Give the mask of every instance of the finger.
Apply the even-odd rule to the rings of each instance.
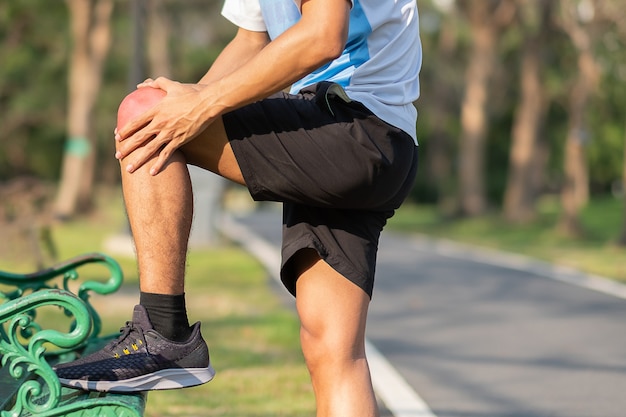
[[[151,159],[154,155],[155,151],[151,150],[148,146],[145,146],[140,148],[133,152],[132,156],[130,156],[124,160],[125,165],[124,168],[128,173],[132,173],[136,171],[146,164],[147,161]]]
[[[151,82],[149,86],[153,88],[156,88],[161,89],[167,92],[169,88],[173,85],[178,83],[165,77],[161,76]]]
[[[117,146],[116,152],[114,157],[119,160],[123,160],[134,152],[141,147],[144,146],[145,141],[140,140],[130,137],[125,141]]]
[[[156,137],[158,133],[152,128],[149,122],[143,129],[134,132],[124,139],[119,141],[116,145],[116,158],[121,159],[125,158],[139,148],[144,146]]]
[[[155,81],[151,78],[147,78],[142,82],[138,84],[137,83],[137,88],[147,87],[151,86],[151,84]]]
[[[165,141],[162,136],[157,135],[140,147],[132,151],[132,158],[128,162],[125,168],[127,172],[131,173],[143,166],[156,155],[160,153]]]
[[[161,149],[158,157],[155,162],[151,167],[149,171],[150,175],[154,176],[161,172],[163,168],[169,160],[173,152],[173,147],[171,143]]]
[[[149,78],[141,83],[137,85],[137,88],[148,87],[156,88],[168,91],[168,88],[171,88],[172,86],[180,84],[179,82],[170,79],[166,77],[161,76],[155,79]]]

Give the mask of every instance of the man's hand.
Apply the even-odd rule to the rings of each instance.
[[[118,142],[117,147],[116,158],[120,160],[124,159],[126,172],[132,173],[157,154],[159,156],[150,168],[150,175],[156,175],[161,171],[174,151],[195,138],[211,121],[199,113],[203,108],[199,91],[205,87],[197,84],[183,84],[161,77],[155,80],[149,79],[138,85],[138,88],[152,87],[161,89],[166,92],[166,96],[154,106],[150,107],[138,116],[133,118],[123,126],[119,126],[115,137]]]

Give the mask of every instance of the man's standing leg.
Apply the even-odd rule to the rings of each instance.
[[[360,288],[338,273],[322,260],[314,250],[306,249],[296,254],[295,265],[299,277],[296,283],[296,305],[301,322],[301,343],[306,362],[310,372],[317,403],[317,417],[374,417],[379,415],[365,353],[365,330],[367,311],[370,300],[368,295]]]

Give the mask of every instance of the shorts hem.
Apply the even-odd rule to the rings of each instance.
[[[290,244],[282,248],[282,260],[280,274],[281,281],[290,294],[296,297],[296,282],[298,278],[295,274],[291,263],[293,256],[301,250],[306,249],[314,249],[318,254],[322,260],[326,262],[329,266],[343,277],[363,290],[371,300],[373,291],[373,285],[368,278],[363,276],[355,269],[350,267],[350,262],[348,259],[333,255],[327,251],[325,247],[317,240],[308,238],[304,238]],[[363,284],[371,284],[368,286]]]

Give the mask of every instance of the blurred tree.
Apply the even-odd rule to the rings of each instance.
[[[428,187],[433,189],[440,212],[452,215],[458,206],[454,173],[456,152],[455,145],[459,98],[457,92],[462,89],[458,72],[458,56],[462,49],[461,41],[462,21],[454,3],[435,2],[436,12],[425,9],[422,14],[422,31],[425,35],[424,56],[437,56],[437,64],[433,67],[427,57],[422,76],[422,80],[429,80],[421,85],[423,97],[417,104],[420,115],[417,127],[421,129],[424,123],[428,123],[428,135],[419,139],[421,148],[428,157],[424,160],[427,172],[424,180]],[[431,32],[435,35],[431,46],[429,40]],[[418,188],[422,177],[418,176]],[[423,110],[419,105],[424,102]]]
[[[544,124],[549,97],[542,74],[542,58],[544,46],[547,42],[548,29],[551,16],[553,2],[549,0],[518,0],[520,30],[524,31],[521,49],[520,96],[514,116],[511,138],[512,142],[509,157],[509,171],[504,200],[504,216],[507,220],[515,222],[527,222],[533,220],[536,214],[536,202],[541,186],[542,173],[545,169],[545,153],[540,143],[540,131]]]
[[[129,75],[128,80],[129,91],[135,90],[137,84],[145,80],[147,75],[146,66],[146,46],[147,28],[146,24],[148,3],[152,5],[152,1],[142,0],[130,0],[131,30],[132,34],[131,39],[130,58],[128,62]]]
[[[473,192],[469,184],[480,182],[477,195],[487,195],[478,206],[503,203],[504,210],[533,210],[538,193],[558,193],[563,181],[571,99],[578,74],[578,51],[561,24],[540,28],[541,9],[550,8],[554,20],[559,16],[561,1],[529,0],[420,0],[420,9],[425,61],[421,76],[422,96],[417,103],[420,113],[419,126],[421,171],[412,197],[422,202],[438,202],[445,213]],[[68,29],[68,2],[5,0],[0,1],[0,179],[1,185],[15,177],[29,175],[52,182],[58,180],[66,139],[70,137],[68,56],[73,38]],[[597,68],[601,71],[582,112],[587,141],[583,150],[591,196],[610,193],[612,184],[620,183],[625,168],[624,153],[626,93],[626,32],[626,10],[622,0],[567,0],[578,25],[586,32]],[[146,5],[146,44],[148,76],[168,75],[183,82],[197,82],[236,29],[218,14],[223,0],[142,0]],[[91,138],[99,180],[114,185],[119,179],[119,165],[114,158],[111,136],[117,105],[129,88],[129,67],[134,55],[131,39],[131,0],[113,1],[116,5],[111,18],[113,47],[103,64],[103,84],[93,108]],[[512,173],[519,136],[531,137],[534,130],[539,130],[532,146],[533,168],[525,167],[534,179],[528,183],[528,174],[520,175],[526,189],[524,203],[506,203]],[[482,8],[485,25],[495,26],[485,61],[477,51],[480,21],[469,13]],[[482,122],[483,142],[467,136],[469,122]],[[504,11],[509,3],[515,3],[520,13],[512,21]],[[533,99],[545,110],[530,119]],[[480,77],[469,77],[479,63],[484,71]],[[506,28],[497,23],[501,16],[508,18]],[[468,108],[477,109],[478,119],[467,112]]]
[[[57,182],[61,174],[65,146],[68,141],[69,81],[69,68],[71,49],[73,43],[68,3],[59,1],[42,2],[38,1],[2,0],[0,4],[0,128],[0,182],[20,176],[30,176],[50,182]],[[173,78],[186,81],[195,81],[204,73],[219,51],[234,32],[233,26],[219,15],[222,0],[160,0],[164,7],[163,14],[172,25],[169,49]],[[103,63],[102,76],[106,88],[101,88],[94,104],[92,122],[94,156],[97,160],[97,183],[115,184],[119,179],[119,165],[113,157],[114,145],[111,139],[117,105],[129,89],[129,67],[133,56],[131,26],[131,0],[111,0],[115,5],[111,19],[113,48]],[[157,32],[168,28],[156,25]]]
[[[147,37],[148,43],[147,47],[150,72],[151,77],[155,77],[162,76],[170,78],[172,77],[171,59],[169,51],[169,43],[172,36],[172,24],[166,9],[164,0],[151,0],[148,4],[148,33]]]
[[[62,219],[71,217],[78,211],[91,208],[95,157],[95,134],[93,122],[93,112],[102,81],[104,62],[109,50],[111,39],[111,25],[110,21],[114,5],[113,0],[66,0],[70,13],[71,36],[73,44],[70,63],[68,87],[69,94],[67,124],[68,138],[66,144],[61,177],[55,205],[55,216]]]
[[[49,178],[58,172],[59,147],[64,137],[64,109],[66,53],[64,42],[65,9],[63,3],[52,3],[46,6],[45,14],[40,11],[40,2],[0,1],[0,181],[17,176],[27,176]]]
[[[483,214],[487,207],[485,184],[486,163],[485,158],[485,146],[488,128],[488,116],[489,82],[498,64],[497,53],[498,36],[504,27],[512,21],[516,8],[514,2],[509,0],[469,0],[459,2],[459,8],[468,19],[471,30],[471,45],[469,55],[469,62],[465,71],[465,93],[461,109],[462,131],[459,144],[459,210],[462,215],[475,216]]]
[[[609,22],[615,27],[615,31],[617,35],[622,41],[626,41],[626,10],[623,6],[622,2],[618,0],[600,0],[598,7],[598,12],[601,16],[601,18]],[[622,144],[623,149],[621,185],[618,193],[622,200],[622,206],[623,218],[621,231],[617,241],[619,245],[626,246],[626,125],[624,125],[623,139]],[[621,64],[609,66],[614,67],[613,72],[617,74],[615,82],[622,86],[621,90],[618,90],[618,95],[623,95],[626,91],[624,87],[626,83],[626,63],[622,59]],[[624,50],[618,46],[613,48],[620,52]],[[624,119],[624,111],[623,107],[619,113]]]
[[[585,146],[589,138],[588,117],[589,112],[588,107],[592,95],[598,86],[600,71],[594,55],[592,39],[587,25],[593,18],[593,3],[589,0],[583,0],[584,7],[592,8],[590,11],[584,11],[577,0],[560,0],[560,16],[559,23],[569,37],[577,55],[577,73],[570,90],[568,106],[568,125],[564,155],[564,180],[561,191],[561,197],[562,213],[559,226],[565,233],[575,236],[582,235],[582,227],[579,220],[579,213],[582,207],[586,204],[589,197],[589,182],[588,167],[585,152]]]

